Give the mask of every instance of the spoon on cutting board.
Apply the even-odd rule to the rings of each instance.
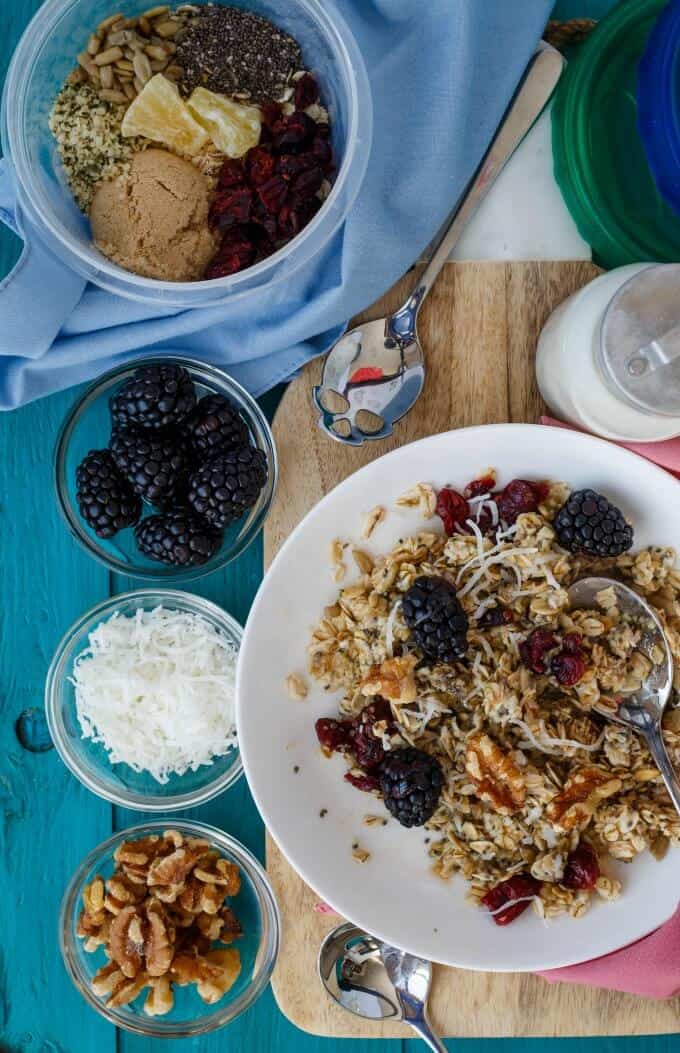
[[[409,1025],[429,1047],[439,1053],[447,1053],[444,1045],[433,1031],[428,1018],[427,1005],[432,976],[431,962],[409,954],[381,941],[349,923],[343,923],[328,934],[322,943],[317,964],[319,975],[326,990],[337,1004],[356,1015],[367,1019],[401,1021]]]
[[[653,665],[649,675],[636,693],[624,695],[614,711],[604,707],[595,707],[600,714],[617,724],[630,728],[643,737],[652,756],[659,769],[672,802],[680,815],[680,781],[668,754],[662,735],[662,719],[673,688],[674,662],[667,639],[656,613],[634,590],[615,579],[603,577],[586,577],[574,583],[568,591],[570,608],[596,609],[603,607],[597,596],[609,587],[614,590],[617,606],[621,613],[637,621],[642,627],[642,635],[636,647]]]
[[[564,59],[556,50],[546,47],[535,54],[478,171],[452,214],[450,221],[435,248],[432,257],[404,305],[388,317],[360,324],[339,338],[325,357],[321,383],[313,389],[313,398],[319,412],[318,425],[331,439],[355,446],[391,435],[394,424],[408,412],[421,393],[425,375],[425,361],[417,330],[417,319],[421,306],[473,214],[550,99],[564,69]]]

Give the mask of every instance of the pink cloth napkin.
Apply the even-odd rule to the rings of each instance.
[[[680,906],[672,918],[650,935],[611,954],[578,965],[537,973],[550,983],[565,982],[620,991],[654,999],[665,999],[680,993]],[[652,461],[680,478],[680,438],[662,442],[645,444],[621,443],[628,449]],[[572,426],[545,416],[540,418],[540,424],[574,430]],[[320,902],[313,907],[316,913],[326,914],[336,913],[327,904]]]

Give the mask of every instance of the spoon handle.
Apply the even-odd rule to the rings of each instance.
[[[415,317],[425,297],[430,290],[472,215],[486,195],[507,162],[540,115],[550,98],[563,70],[564,60],[558,52],[548,48],[538,51],[530,62],[522,82],[474,178],[453,213],[449,224],[440,239],[429,262],[407,302],[394,316],[393,328],[398,334],[415,333]]]
[[[446,1048],[439,1038],[435,1035],[431,1029],[427,1016],[424,1013],[422,1017],[416,1020],[412,1019],[407,1021],[411,1027],[428,1046],[437,1053],[447,1053]]]
[[[656,726],[645,733],[645,737],[649,750],[661,773],[667,790],[679,814],[680,814],[680,782],[667,751],[660,728]]]

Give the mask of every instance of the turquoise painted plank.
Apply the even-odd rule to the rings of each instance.
[[[95,1015],[86,1011],[79,994],[72,987],[63,969],[57,939],[57,915],[63,889],[86,851],[109,834],[112,810],[81,787],[64,768],[55,752],[31,753],[21,747],[15,733],[15,721],[28,706],[41,710],[45,672],[60,637],[83,609],[107,594],[107,575],[69,538],[58,514],[52,488],[51,455],[54,436],[70,398],[59,396],[0,418],[0,464],[1,468],[0,525],[2,572],[0,576],[0,716],[0,971],[2,986],[0,1034],[9,1049],[30,1053],[51,1049],[72,1053],[115,1050],[115,1033]]]

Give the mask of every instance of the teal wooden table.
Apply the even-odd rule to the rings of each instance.
[[[53,749],[40,754],[21,747],[15,724],[23,712],[42,708],[44,676],[55,646],[72,621],[94,602],[134,587],[135,583],[108,573],[75,545],[59,517],[52,489],[50,456],[58,426],[77,393],[71,390],[0,418],[0,1048],[6,1053],[156,1053],[162,1044],[116,1031],[84,1004],[63,970],[57,943],[56,920],[63,887],[85,853],[113,831],[143,820],[143,816],[107,805],[86,791],[65,769]],[[171,1047],[179,1053],[246,1053],[383,1053],[416,1049],[416,1042],[355,1041],[335,1042],[302,1034],[281,1015],[269,990],[254,1007],[228,1028],[204,1039],[179,1041]],[[261,576],[262,548],[257,542],[231,567],[191,588],[217,602],[243,623]],[[243,779],[215,802],[185,814],[223,827],[263,857],[263,828]],[[667,1053],[680,1047],[680,1040],[669,1038],[620,1040],[554,1040],[550,1053],[566,1053],[578,1044],[580,1053],[607,1053],[610,1046],[618,1053]],[[38,5],[38,0],[0,0],[0,80],[20,33]],[[563,0],[556,13],[563,17],[587,13],[600,16],[611,0]],[[464,1043],[472,1053],[487,1053],[487,1047],[503,1045],[510,1053],[528,1053],[539,1045],[539,1040]],[[0,277],[7,273],[17,257],[18,242],[4,230],[0,234]],[[278,399],[275,392],[262,401],[271,414]],[[318,987],[311,985],[309,998],[322,997]]]

